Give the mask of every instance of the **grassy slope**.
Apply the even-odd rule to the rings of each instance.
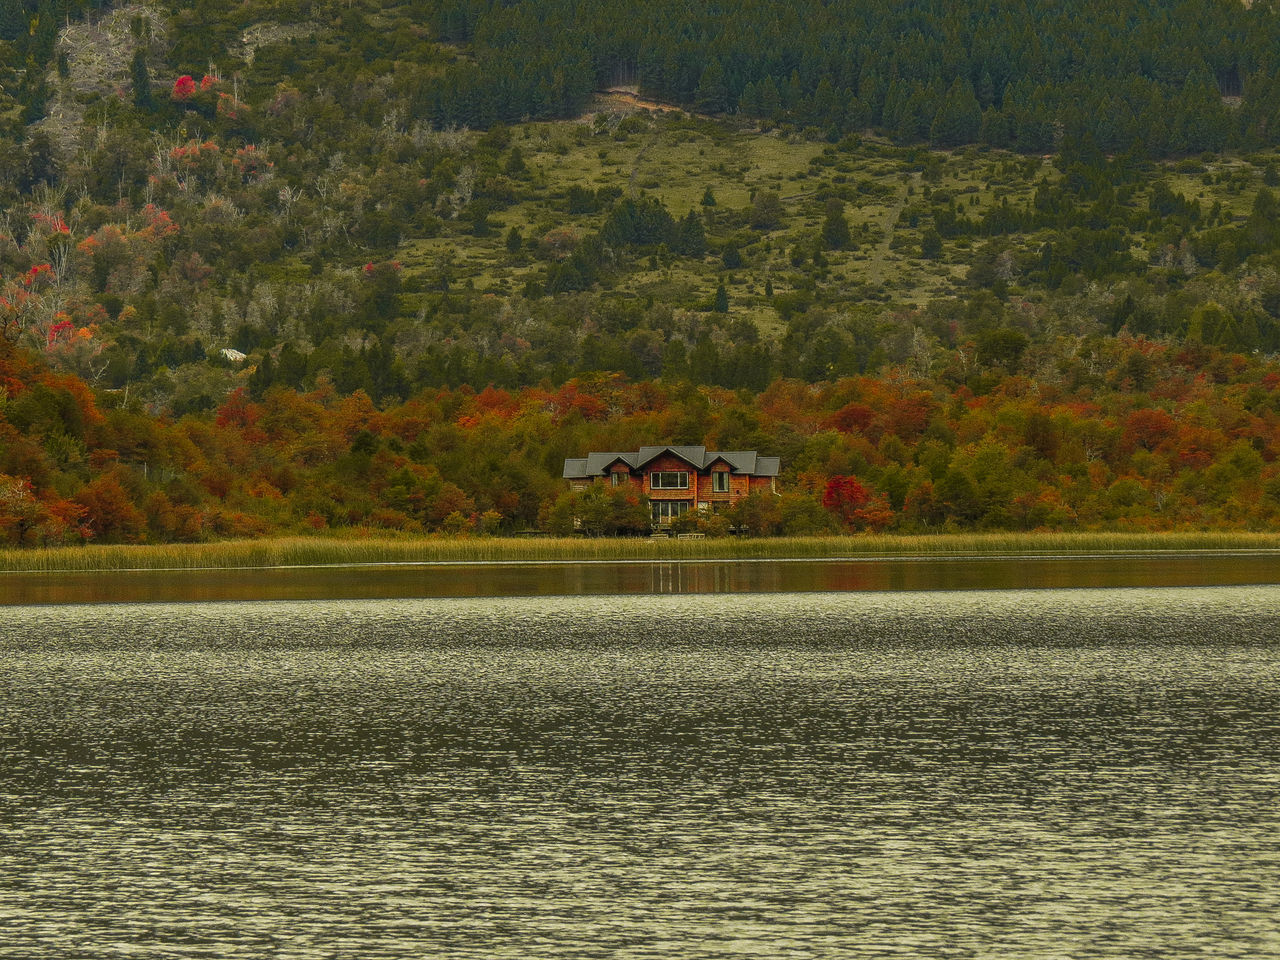
[[[527,273],[541,270],[541,262],[514,262],[502,248],[506,230],[515,225],[533,239],[565,225],[583,235],[598,226],[604,215],[568,216],[561,200],[573,183],[592,188],[609,186],[659,197],[676,218],[699,206],[705,189],[710,185],[718,203],[711,213],[718,218],[747,210],[754,190],[777,190],[783,199],[786,220],[781,228],[765,235],[738,230],[755,243],[743,250],[747,264],[732,273],[733,312],[750,316],[767,328],[777,319],[764,296],[764,279],[771,276],[777,294],[790,289],[788,251],[797,240],[814,236],[822,222],[822,202],[813,195],[822,187],[871,179],[894,186],[894,198],[849,205],[846,214],[855,237],[866,226],[857,250],[829,253],[829,287],[854,291],[863,283],[882,288],[896,301],[921,302],[950,290],[950,283],[964,274],[961,263],[932,263],[918,259],[919,231],[899,222],[898,214],[909,199],[920,199],[921,177],[903,152],[872,141],[827,168],[810,168],[810,160],[820,155],[826,144],[697,119],[660,117],[647,130],[624,134],[590,122],[530,124],[517,128],[513,142],[523,152],[530,171],[523,200],[491,218],[502,225],[486,238],[471,237],[457,224],[437,238],[407,242],[400,255],[408,272],[432,272],[441,256],[452,255],[458,280],[498,294],[518,292]],[[968,190],[985,206],[1005,195],[1020,201],[1034,192],[1034,179],[989,183],[1002,156],[974,154],[947,158],[933,189]],[[682,259],[652,271],[643,259],[635,261],[618,291],[640,295],[677,287],[694,290],[698,297],[709,300],[720,278],[719,258],[712,254],[701,264]],[[888,249],[895,235],[904,246],[899,252]],[[1043,173],[1057,176],[1046,164]]]
[[[746,213],[755,190],[777,190],[784,201],[785,218],[781,228],[764,234],[742,226],[732,233],[743,241],[744,266],[727,274],[733,314],[753,318],[766,333],[777,330],[777,314],[764,295],[764,279],[771,278],[776,294],[786,293],[800,276],[788,259],[795,242],[816,236],[824,216],[819,190],[871,181],[892,188],[892,197],[867,197],[845,208],[857,249],[827,253],[828,269],[821,285],[837,299],[919,304],[960,291],[977,239],[946,241],[941,261],[920,258],[920,237],[928,219],[913,226],[901,215],[908,205],[930,206],[924,190],[949,192],[972,220],[1004,199],[1019,206],[1030,198],[1041,179],[1057,180],[1061,175],[1049,162],[974,147],[948,152],[900,149],[870,137],[828,165],[811,164],[829,145],[792,135],[668,112],[641,115],[649,122],[618,122],[632,106],[605,96],[595,112],[578,121],[524,124],[511,131],[529,167],[520,201],[490,217],[496,227],[488,237],[473,237],[459,221],[447,223],[440,237],[407,242],[399,253],[409,275],[419,272],[429,279],[442,257],[451,256],[457,282],[500,295],[519,292],[526,277],[544,269],[536,258],[508,256],[502,241],[512,225],[534,240],[565,226],[582,236],[599,226],[604,214],[569,216],[562,201],[570,185],[617,187],[630,194],[646,193],[660,198],[676,218],[699,206],[707,186],[716,194],[711,252],[702,262],[676,258],[654,270],[644,257],[629,263],[616,289],[622,294],[684,304],[709,299],[725,275],[716,251],[726,236],[725,219]],[[1219,200],[1229,217],[1246,218],[1260,181],[1262,158],[1223,157],[1204,163],[1196,159],[1164,164],[1160,173],[1174,190],[1201,202],[1205,211]],[[1007,238],[1014,249],[1038,249],[1044,238],[1032,233]],[[1244,190],[1222,181],[1237,171],[1251,182]],[[1134,256],[1146,260],[1145,236],[1134,236]],[[1146,194],[1140,190],[1129,203],[1145,210]]]
[[[1156,551],[1280,550],[1280,534],[1192,532],[1153,534],[1101,533],[1021,533],[803,538],[675,540],[617,539],[373,539],[284,538],[189,545],[93,546],[30,550],[0,550],[0,572],[33,572],[283,566],[294,565],[449,562],[513,562],[671,559],[784,559],[905,556],[1021,555],[1100,553],[1140,554]]]

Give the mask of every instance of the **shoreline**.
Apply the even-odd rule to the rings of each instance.
[[[1275,555],[1280,559],[1280,533],[1200,532],[1159,533],[1011,533],[686,540],[537,538],[346,538],[290,537],[191,544],[115,545],[0,550],[0,573],[71,573],[408,566],[629,563],[697,561],[758,562],[916,560],[958,560],[1149,557],[1180,555]]]

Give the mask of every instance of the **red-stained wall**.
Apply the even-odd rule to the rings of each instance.
[[[644,483],[643,477],[632,475],[628,466],[623,463],[615,463],[610,469],[610,477],[605,481],[611,485],[613,484],[612,476],[614,473],[622,476],[617,485],[629,484],[638,489],[643,489]]]
[[[698,483],[698,501],[714,503],[719,502],[724,503],[733,502],[747,495],[749,491],[749,477],[742,475],[733,475],[730,471],[729,492],[714,492],[712,474],[718,472],[729,472],[725,465],[717,463],[713,465],[708,472],[699,476]]]
[[[644,465],[643,491],[652,500],[693,500],[697,489],[697,471],[685,461],[673,455],[665,454]],[[651,485],[651,479],[653,472],[684,471],[690,473],[690,485],[688,489],[674,490],[664,489],[654,490]]]

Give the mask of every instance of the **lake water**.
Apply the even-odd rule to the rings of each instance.
[[[1069,587],[1193,586],[1280,583],[1280,550],[1127,555],[990,556],[813,560],[677,561],[454,563],[407,563],[249,569],[142,570],[41,574],[0,574],[0,604],[297,599],[518,596],[958,590]]]
[[[684,958],[757,957],[1280,958],[1280,586],[1265,585],[1152,588],[413,598],[7,606],[0,618],[0,958]]]

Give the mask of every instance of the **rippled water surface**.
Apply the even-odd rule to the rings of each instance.
[[[445,599],[9,607],[0,610],[0,956],[19,958],[767,957],[1280,958],[1280,586],[1149,589]]]
[[[817,560],[727,560],[358,564],[244,569],[229,568],[38,573],[0,573],[0,606],[54,603],[335,599],[513,596],[812,592],[1232,585],[1280,583],[1280,551],[1241,551],[1127,554],[1014,556],[894,557]]]

